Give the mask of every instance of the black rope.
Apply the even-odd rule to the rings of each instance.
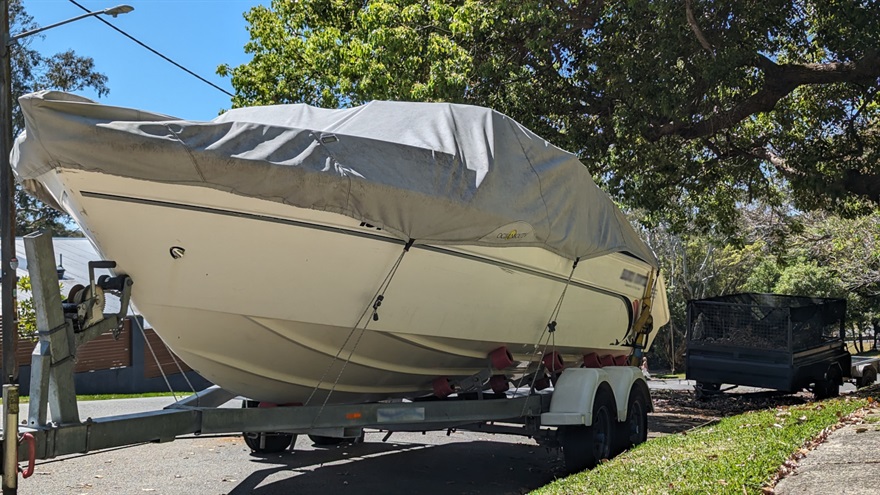
[[[208,80],[159,52],[151,47],[140,41],[101,17],[97,17],[97,19],[118,32],[154,54],[191,75],[196,78],[231,97],[234,97],[235,95]],[[93,13],[89,9],[78,3],[74,0],[67,0],[71,3],[88,13]]]
[[[377,290],[372,299],[373,303],[367,305],[359,318],[350,331],[347,337],[328,366],[320,379],[313,389],[308,399],[306,400],[305,405],[309,404],[323,383],[328,373],[338,359],[353,336],[360,326],[368,312],[372,307],[373,311],[372,318],[367,319],[363,327],[359,333],[344,363],[337,376],[336,380],[327,395],[316,417],[317,420],[335,389],[346,367],[371,321],[378,321],[378,315],[376,312],[384,299],[384,295],[388,288],[401,263],[404,256],[413,244],[415,240],[411,239],[405,245],[403,250]]]
[[[555,332],[557,329],[557,324],[556,319],[560,311],[565,295],[573,277],[574,272],[578,265],[579,258],[576,258],[573,264],[565,285],[558,301],[552,312],[535,348],[541,347],[543,341],[544,343],[541,353],[542,359],[546,354],[547,348],[550,343],[552,338],[553,343],[552,347],[555,351]],[[534,388],[540,368],[540,362],[532,378],[530,386],[530,393]],[[526,375],[523,375],[517,384],[517,390],[521,387]],[[545,334],[546,336],[546,342],[544,342]],[[525,403],[524,405],[523,412],[525,411]]]

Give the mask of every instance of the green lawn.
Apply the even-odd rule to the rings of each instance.
[[[681,379],[681,380],[685,379],[685,373],[678,373],[674,374],[668,373],[656,373],[652,374],[652,378],[659,379]]]
[[[641,495],[673,493],[702,494],[760,494],[763,487],[790,456],[825,429],[838,423],[844,417],[868,405],[871,398],[839,398],[816,403],[753,412],[726,418],[715,424],[684,433],[654,439],[591,470],[561,479],[534,492],[539,495],[556,494],[637,494]]]
[[[151,393],[128,394],[108,394],[86,395],[77,395],[77,400],[81,401],[106,400],[115,399],[140,398],[151,397],[170,397],[174,395],[170,392],[149,392]],[[192,394],[191,390],[186,392],[175,392],[179,400]],[[23,404],[29,402],[29,396],[21,396],[18,402]],[[2,400],[0,400],[0,404],[2,404]]]

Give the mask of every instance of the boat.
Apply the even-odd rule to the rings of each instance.
[[[654,329],[640,345],[645,349],[669,317],[664,285],[653,253],[575,155],[557,148],[508,117],[491,109],[459,104],[378,101],[347,109],[323,109],[301,104],[233,109],[210,121],[189,121],[141,110],[103,105],[73,94],[45,90],[19,98],[27,127],[15,143],[11,159],[18,179],[28,191],[71,216],[105,259],[117,261],[117,271],[133,278],[132,301],[166,343],[188,365],[224,389],[258,401],[279,404],[354,403],[455,393],[456,385],[491,368],[504,382],[529,376],[533,385],[542,361],[549,366],[620,365],[633,350],[638,328],[650,309]]]

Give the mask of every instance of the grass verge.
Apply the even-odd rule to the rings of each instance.
[[[752,412],[722,419],[718,423],[688,432],[654,439],[593,469],[558,480],[534,492],[539,495],[560,494],[655,494],[678,493],[737,494],[761,494],[763,487],[791,455],[846,416],[868,405],[870,399],[846,397],[816,403]]]
[[[655,373],[657,374],[652,374],[652,378],[663,379],[685,379],[685,373],[669,374],[671,373]]]
[[[191,390],[186,392],[154,392],[134,394],[107,394],[85,395],[77,395],[77,400],[82,401],[106,400],[117,399],[139,398],[160,397],[171,397],[175,395],[180,399],[192,395]]]
[[[105,400],[118,399],[139,398],[160,397],[170,397],[176,394],[178,400],[193,394],[190,390],[186,392],[175,392],[174,394],[170,392],[155,392],[132,394],[106,394],[84,395],[77,395],[77,401],[83,401]],[[29,402],[29,396],[20,396],[19,401],[20,404],[25,404]],[[2,400],[0,400],[0,404],[2,404]]]

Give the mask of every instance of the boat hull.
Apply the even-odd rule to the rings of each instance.
[[[490,351],[505,345],[518,361],[538,361],[544,351],[557,350],[570,363],[589,353],[625,355],[633,321],[633,301],[643,297],[651,266],[629,256],[615,253],[583,261],[572,271],[572,261],[542,249],[415,244],[405,251],[405,241],[345,216],[305,209],[201,187],[164,184],[77,170],[54,169],[38,179],[81,226],[103,257],[117,261],[118,273],[127,273],[134,281],[132,300],[168,346],[190,366],[225,389],[257,400],[280,403],[328,402],[335,403],[381,400],[390,397],[412,397],[430,393],[433,379],[465,377],[486,368]],[[654,315],[656,328],[666,321],[665,302]],[[550,320],[556,320],[556,332],[545,333]],[[373,317],[373,306],[379,293],[383,298]]]

